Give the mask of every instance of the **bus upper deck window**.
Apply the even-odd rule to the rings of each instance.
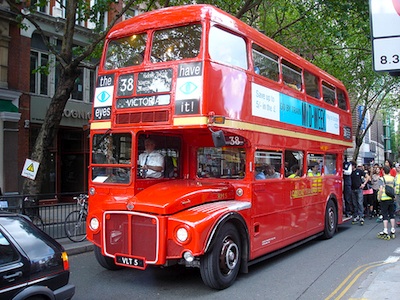
[[[322,83],[323,97],[324,101],[329,104],[334,105],[335,105],[335,88],[329,84],[325,82]]]
[[[347,103],[344,92],[343,91],[338,89],[337,92],[337,97],[339,109],[340,108],[344,110],[347,110]]]
[[[253,45],[253,62],[254,68],[256,73],[262,76],[266,77],[275,81],[279,81],[279,71],[278,56],[275,55],[257,45]]]
[[[301,91],[302,89],[302,70],[298,67],[287,61],[283,60],[282,61],[282,71],[283,81],[285,85],[289,86],[294,89]]]
[[[319,78],[316,76],[306,71],[304,71],[305,90],[308,95],[318,99],[320,99],[319,82]]]
[[[211,27],[209,34],[209,52],[211,59],[222,63],[239,67],[244,69],[248,68],[247,58],[246,43],[244,39],[238,36],[225,31],[216,27]]]
[[[139,65],[143,62],[147,38],[147,34],[140,34],[138,35],[134,35],[115,40],[110,41],[107,47],[107,52],[105,61],[104,65],[104,69],[110,70],[132,66]]]
[[[191,25],[156,31],[153,36],[153,40],[150,60],[154,63],[179,60],[197,57],[200,52],[200,45],[202,29],[200,23]]]

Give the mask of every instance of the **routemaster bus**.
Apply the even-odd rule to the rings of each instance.
[[[167,8],[142,14],[114,25],[107,36],[97,78],[90,129],[91,147],[87,236],[94,245],[94,253],[99,264],[108,269],[130,268],[145,269],[150,266],[166,267],[178,264],[198,268],[205,285],[215,289],[225,289],[234,282],[239,272],[247,272],[250,265],[316,237],[331,238],[343,220],[342,177],[343,151],[352,146],[350,109],[348,95],[342,83],[317,67],[229,14],[210,5],[188,5]]]

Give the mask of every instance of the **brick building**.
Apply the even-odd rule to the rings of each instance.
[[[29,21],[24,20],[24,27],[19,27],[16,21],[16,15],[12,13],[7,3],[0,0],[0,187],[3,193],[21,193],[24,178],[21,174],[25,160],[29,157],[40,127],[43,121],[51,98],[54,94],[59,72],[54,57],[48,50],[41,36]],[[50,164],[50,171],[46,172],[41,191],[42,196],[53,198],[57,195],[59,199],[70,193],[79,193],[87,190],[88,142],[88,122],[90,117],[96,74],[93,69],[83,68],[81,76],[76,81],[73,93],[65,108],[59,130],[51,148],[48,160]],[[58,2],[50,0],[45,7],[38,7],[36,12],[24,11],[31,14],[51,43],[57,47],[61,47],[65,12]],[[89,21],[85,21],[76,26],[74,41],[77,45],[85,45],[91,36],[94,25]],[[111,13],[104,13],[104,29],[112,17]],[[49,66],[48,73],[31,72],[37,68]],[[129,13],[137,14],[134,10]]]

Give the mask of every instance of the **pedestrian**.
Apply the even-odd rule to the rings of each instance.
[[[389,166],[390,170],[390,175],[394,177],[395,177],[397,172],[396,171],[391,160],[390,159],[386,159],[384,163],[384,166]],[[384,174],[383,169],[382,167],[381,170],[380,176],[383,177]]]
[[[353,213],[352,200],[351,176],[352,172],[352,167],[351,162],[347,162],[347,157],[345,157],[345,161],[343,163],[343,176],[344,186],[343,190],[344,204],[344,213],[346,217],[351,217]]]
[[[396,197],[395,198],[395,217],[396,219],[396,215],[400,212],[400,163],[396,163],[395,165],[396,173],[397,173],[395,177],[394,184]],[[400,222],[398,219],[396,222],[397,226],[400,226]]]
[[[379,203],[377,197],[379,189],[380,181],[380,169],[379,164],[374,164],[373,169],[372,167],[371,182],[371,186],[373,190],[372,198],[372,206],[370,206],[370,211],[372,211],[372,214],[371,212],[369,218],[377,217],[377,216],[379,212]]]
[[[366,215],[370,218],[368,219],[372,219],[373,209],[373,195],[372,182],[371,171],[370,173],[371,168],[368,166],[364,166],[364,176],[363,181],[366,182],[365,187],[364,185],[363,191],[364,207],[366,210]]]
[[[352,199],[354,211],[353,214],[353,219],[352,224],[360,223],[360,225],[364,225],[364,215],[363,194],[362,190],[366,183],[363,182],[363,175],[362,165],[357,165],[355,161],[351,161],[353,171],[351,175],[352,187]]]
[[[383,227],[384,225],[383,231],[379,232],[378,235],[379,238],[388,239],[395,237],[395,229],[396,223],[395,225],[394,203],[394,199],[386,194],[385,189],[385,185],[389,186],[394,187],[394,177],[390,175],[390,170],[391,170],[389,166],[385,165],[383,168],[384,174],[381,181],[378,197],[380,201],[381,210],[383,218]],[[388,230],[388,225],[390,219],[391,227],[390,236]]]

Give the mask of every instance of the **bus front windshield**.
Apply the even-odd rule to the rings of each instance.
[[[103,134],[97,134],[93,136],[92,145],[92,178],[93,182],[108,183],[122,183],[127,184],[130,182],[131,174],[131,151],[132,139],[131,134],[125,133],[112,134],[107,133]]]
[[[202,28],[200,24],[193,24],[189,25],[154,31],[152,37],[149,61],[155,63],[180,60],[194,58],[198,56],[200,51]],[[107,48],[105,61],[103,66],[105,70],[111,70],[133,66],[141,65],[145,59],[146,45],[148,41],[148,33],[134,34],[130,36],[112,40],[108,43]]]
[[[205,178],[231,178],[240,179],[244,178],[245,172],[245,148],[224,147],[220,148],[210,147],[205,147],[203,148],[199,148],[197,152],[197,173],[198,177]]]

